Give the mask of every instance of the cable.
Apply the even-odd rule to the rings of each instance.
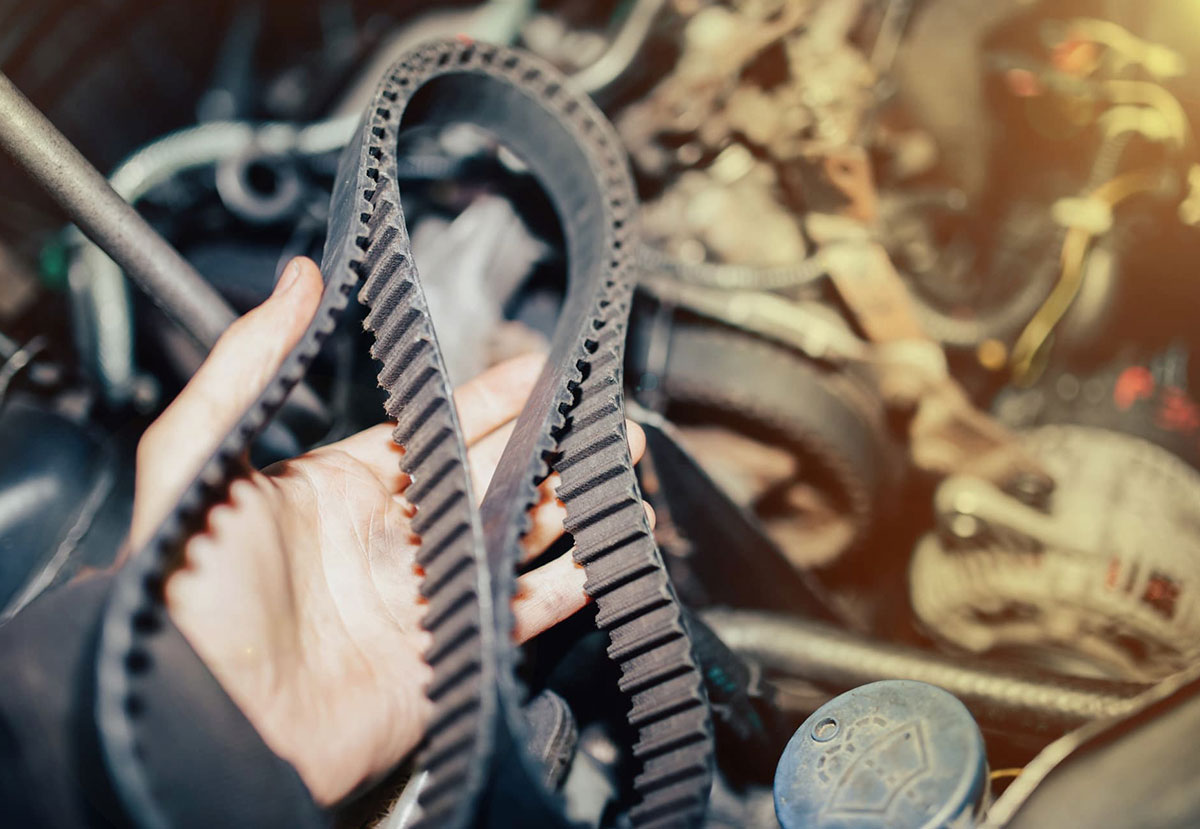
[[[615,82],[629,67],[647,40],[653,23],[666,3],[666,0],[636,0],[634,7],[629,13],[620,30],[604,53],[595,61],[573,74],[570,78],[574,86],[593,96],[601,93]]]
[[[268,155],[315,155],[338,150],[350,140],[357,126],[358,115],[328,119],[302,127],[280,122],[257,125],[238,121],[211,122],[173,132],[143,147],[119,165],[109,178],[110,185],[127,203],[134,205],[154,188],[189,169],[203,168],[256,147]],[[69,284],[83,333],[81,347],[109,402],[122,402],[131,396],[134,379],[131,306],[128,288],[120,266],[93,243],[81,237]]]
[[[1035,360],[1055,328],[1069,309],[1082,284],[1083,266],[1090,242],[1098,233],[1095,227],[1076,225],[1069,228],[1064,240],[1061,255],[1062,268],[1060,278],[1054,288],[1020,334],[1012,350],[1011,363],[1015,379],[1025,382],[1029,381]],[[1088,195],[1087,200],[1101,205],[1108,211],[1131,196],[1157,190],[1162,180],[1159,172],[1152,170],[1138,170],[1120,175],[1097,187]]]
[[[710,610],[700,616],[732,650],[762,664],[766,669],[787,674],[838,692],[882,679],[912,679],[937,685],[959,697],[982,723],[1019,732],[1058,735],[1096,719],[1124,714],[1132,709],[1134,698],[1145,686],[1122,682],[1010,672],[982,661],[968,660],[905,646],[875,641],[830,626],[789,616],[758,611]]]
[[[686,263],[671,258],[658,249],[643,245],[639,258],[643,267],[648,270],[666,272],[685,282],[706,287],[729,290],[774,291],[816,283],[827,275],[827,269],[824,259],[816,254],[794,265],[776,266],[755,266],[720,263]]]

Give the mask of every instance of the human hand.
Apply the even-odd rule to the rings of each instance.
[[[294,765],[317,801],[328,805],[390,769],[418,744],[432,712],[423,692],[433,673],[422,658],[430,637],[420,626],[423,611],[411,506],[402,496],[408,480],[397,465],[403,450],[391,441],[392,424],[383,424],[260,472],[247,468],[232,482],[225,501],[208,511],[206,527],[186,543],[183,565],[166,582],[165,596],[172,619],[272,750]],[[290,263],[272,296],[229,328],[190,383],[145,433],[139,445],[131,547],[140,548],[167,514],[199,466],[268,382],[315,312],[323,288],[319,272],[309,259]],[[455,399],[466,441],[475,493],[482,496],[543,362],[540,357],[524,357],[497,366],[456,390]],[[566,554],[520,577],[514,608],[517,641],[526,641],[585,605],[583,570]],[[533,528],[523,541],[528,558],[541,553],[562,534],[563,506],[554,499],[552,476],[532,514]],[[632,423],[627,427],[634,460],[644,451],[644,434]]]

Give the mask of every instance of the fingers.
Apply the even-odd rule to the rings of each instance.
[[[395,428],[394,422],[385,422],[313,451],[313,455],[327,455],[333,453],[344,453],[363,465],[376,477],[386,490],[394,494],[403,491],[410,481],[409,477],[401,471],[399,463],[405,451],[392,440],[392,433]]]
[[[522,547],[526,561],[541,554],[562,535],[566,512],[561,502],[554,497],[561,478],[554,473],[539,487],[539,500],[531,512],[531,527],[522,540]],[[473,483],[477,497],[482,498],[498,465],[501,456],[515,424],[510,422],[480,439],[470,450],[470,463]],[[631,456],[635,464],[643,457],[646,445],[644,432],[635,422],[625,421]]]
[[[541,484],[539,491],[539,502],[531,512],[531,523],[529,531],[522,539],[523,561],[527,561],[543,553],[563,534],[566,517],[566,508],[555,495],[561,480],[558,474],[554,474]],[[626,421],[630,453],[634,463],[640,462],[645,450],[645,436],[643,430],[634,422]],[[645,506],[653,528],[654,516],[649,504]]]
[[[567,513],[564,504],[552,495],[557,488],[559,480],[556,474],[546,481],[543,485],[544,490],[549,489],[550,495],[543,495],[544,500],[531,511],[531,525],[529,530],[521,540],[522,554],[521,563],[525,563],[542,554],[563,535]],[[655,526],[656,516],[650,504],[643,502],[643,507],[652,530]]]
[[[568,551],[550,562],[519,577],[512,605],[514,616],[514,638],[518,645],[525,642],[571,616],[590,601],[584,589],[586,575],[583,567],[573,560],[573,551]],[[644,504],[650,525],[653,529],[655,514],[648,504]]]
[[[518,579],[517,592],[512,604],[515,621],[513,636],[517,643],[523,643],[572,615],[590,601],[583,588],[586,578],[583,567],[575,563],[571,553],[567,552],[543,566],[523,575]]]
[[[273,293],[264,303],[237,320],[221,337],[206,360],[184,389],[154,424],[154,428],[181,428],[185,426],[206,426],[199,434],[216,431],[218,437],[224,435],[225,429],[215,430],[216,425],[231,424],[256,399],[279,368],[287,354],[299,341],[316,310],[322,291],[321,276],[315,263],[305,258],[297,258],[286,267]]]
[[[544,355],[528,354],[496,365],[464,384],[455,391],[454,397],[465,442],[469,446],[519,415],[537,380],[545,361]]]
[[[471,451],[472,476],[477,495],[481,497],[496,467],[513,425],[536,381],[545,359],[541,355],[525,355],[496,365],[460,387],[454,395],[465,440],[468,446],[487,439],[487,445],[478,456],[475,447]],[[400,492],[410,481],[399,469],[399,460],[404,451],[391,440],[395,423],[388,422],[370,428],[316,451],[320,453],[343,452],[369,468],[390,492]],[[485,478],[476,473],[478,469],[487,469]],[[498,440],[494,434],[499,428],[503,433]]]
[[[567,515],[565,507],[555,494],[560,483],[560,477],[555,473],[543,483],[539,490],[540,501],[530,512],[530,528],[521,541],[523,555],[522,562],[528,561],[546,551],[564,532],[564,523]]]
[[[472,445],[469,452],[473,484],[478,497],[482,498],[497,468],[506,445],[515,427],[515,420],[508,422],[481,438]],[[639,461],[644,453],[646,444],[644,432],[636,423],[626,420],[626,426],[630,452],[634,464]],[[543,501],[552,494],[557,485],[557,476],[551,476],[551,480],[543,484]]]
[[[505,448],[515,428],[517,422],[513,419],[471,445],[468,454],[472,482],[477,500],[481,501],[494,475]]]
[[[629,449],[632,461],[636,464],[642,459],[646,448],[646,438],[643,429],[635,422],[630,420],[626,420],[626,427]]]
[[[515,420],[536,381],[544,360],[536,355],[527,355],[498,365],[461,387],[455,395],[469,449],[470,472],[476,497],[481,499],[488,487],[515,426]],[[383,423],[317,450],[318,453],[344,452],[370,469],[390,492],[401,492],[409,482],[408,477],[399,471],[399,460],[404,452],[390,439],[394,424]],[[540,552],[561,533],[561,514],[555,518],[551,509],[535,528]],[[644,454],[646,444],[644,432],[635,422],[626,421],[629,449],[635,464]],[[551,507],[556,479],[545,482],[540,503]]]
[[[320,301],[323,283],[317,266],[309,259],[297,258],[286,267],[272,295],[265,302],[239,319],[223,334],[197,373],[142,437],[138,449],[137,473],[138,481],[131,535],[132,547],[140,546],[211,452],[261,392],[280,367],[287,354],[301,338]]]

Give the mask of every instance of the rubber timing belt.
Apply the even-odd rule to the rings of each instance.
[[[667,399],[729,413],[766,428],[781,436],[791,447],[813,459],[830,477],[854,522],[855,536],[852,546],[860,544],[872,526],[888,488],[892,463],[883,407],[876,394],[855,375],[827,369],[786,349],[755,337],[714,326],[681,323],[672,326],[670,345],[661,383]],[[814,561],[809,564],[826,564],[830,561]]]
[[[400,466],[413,478],[405,496],[418,508],[414,521],[432,644],[426,656],[435,676],[427,692],[435,710],[418,761],[430,774],[419,798],[421,826],[566,825],[559,797],[541,785],[542,773],[524,750],[523,689],[515,673],[520,653],[512,641],[516,556],[540,482],[556,470],[577,560],[586,568],[586,589],[597,605],[597,622],[610,634],[609,654],[621,667],[620,689],[630,698],[629,723],[637,730],[634,825],[691,825],[703,817],[712,775],[712,735],[707,702],[677,601],[643,510],[627,446],[622,395],[622,361],[637,245],[635,193],[626,160],[612,127],[589,100],[569,90],[556,70],[523,54],[482,44],[448,41],[425,46],[400,61],[382,83],[338,170],[323,267],[326,285],[316,318],[266,390],[226,437],[149,544],[122,570],[104,618],[98,669],[98,715],[104,754],[123,801],[143,824],[166,825],[187,821],[154,797],[155,769],[138,758],[153,700],[155,659],[148,657],[160,613],[162,583],[191,528],[224,493],[232,464],[302,376],[356,289],[376,341],[371,352],[383,365],[378,383],[390,393],[385,410],[398,421],[393,438],[407,449]],[[486,130],[527,164],[554,203],[566,236],[570,280],[546,368],[519,420],[482,506],[474,507],[463,438],[410,248],[395,174],[397,134],[413,124],[437,126],[466,122]]]

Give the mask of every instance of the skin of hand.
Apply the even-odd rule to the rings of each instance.
[[[432,711],[423,693],[432,673],[422,658],[430,637],[420,626],[424,607],[417,591],[422,574],[415,561],[418,540],[409,525],[415,509],[402,497],[409,480],[397,466],[403,450],[391,441],[392,425],[385,423],[259,472],[246,466],[233,481],[223,502],[209,510],[206,528],[188,541],[181,566],[167,580],[165,600],[175,623],[273,751],[293,764],[318,802],[329,805],[387,772],[418,744]],[[297,259],[288,266],[270,298],[234,323],[184,390],[147,431],[139,444],[130,548],[139,550],[164,518],[200,465],[267,383],[314,315],[323,288],[318,268],[308,259]],[[499,364],[455,392],[477,498],[482,497],[519,413],[538,376],[543,358],[533,355]],[[583,570],[567,554],[521,576],[514,605],[517,641],[524,642],[585,605]],[[533,529],[523,542],[527,559],[543,551],[562,534],[563,506],[555,498],[553,475],[533,512]],[[644,451],[644,436],[636,424],[627,425],[634,460]]]

